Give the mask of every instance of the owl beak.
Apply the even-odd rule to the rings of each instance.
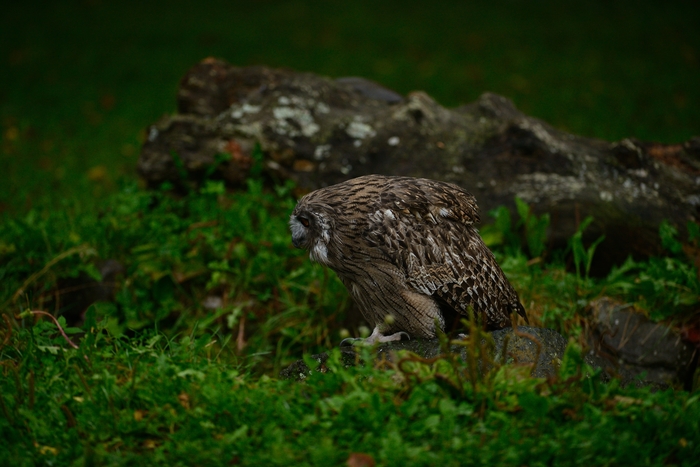
[[[299,240],[296,236],[292,236],[292,244],[297,248],[301,248],[300,238]]]

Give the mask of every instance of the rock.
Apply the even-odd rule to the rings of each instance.
[[[490,332],[495,346],[490,350],[485,339],[481,341],[482,348],[487,350],[491,361],[501,362],[505,361],[523,365],[530,365],[536,362],[531,374],[535,377],[550,377],[557,374],[567,345],[567,340],[554,330],[534,327],[521,326],[515,331],[512,327]],[[399,350],[407,350],[427,359],[433,358],[443,353],[438,339],[417,339],[406,341],[386,343],[378,346],[375,359],[393,361],[395,352]],[[308,376],[310,370],[303,360],[299,360],[280,372],[283,378],[301,380]],[[341,355],[343,363],[347,366],[355,365],[358,360],[358,356],[352,348],[341,348]],[[327,352],[311,356],[319,363],[318,371],[325,371],[325,363],[328,358]],[[467,361],[467,348],[462,345],[453,345],[450,350],[459,355],[462,360]],[[588,356],[585,360],[590,366],[597,366],[598,362],[595,358]]]
[[[584,234],[586,243],[605,234],[606,240],[598,246],[593,269],[601,274],[633,253],[638,257],[659,253],[658,225],[666,218],[677,227],[696,220],[700,206],[700,138],[669,145],[626,139],[613,143],[569,134],[520,112],[506,97],[485,93],[476,102],[454,109],[445,109],[423,92],[414,92],[405,97],[362,78],[331,79],[308,73],[262,67],[235,67],[220,60],[207,59],[190,69],[179,85],[177,115],[167,116],[149,127],[138,164],[139,172],[151,187],[168,180],[179,187],[212,175],[236,187],[244,182],[253,164],[252,150],[258,143],[263,152],[265,174],[276,180],[292,179],[305,192],[368,173],[424,177],[454,182],[475,194],[483,214],[503,204],[513,209],[516,195],[531,205],[535,214],[551,213],[548,244],[553,248],[564,246],[583,219],[591,214],[595,220]]]
[[[102,261],[98,261],[96,266],[102,278],[99,282],[84,272],[79,273],[76,277],[63,277],[57,279],[56,290],[51,296],[55,303],[48,302],[46,308],[59,310],[56,316],[64,316],[69,326],[79,326],[83,323],[85,311],[95,302],[104,301],[113,301],[117,285],[125,270],[124,266],[116,260],[109,259]]]
[[[286,368],[280,371],[280,376],[284,379],[293,379],[299,381],[306,379],[310,375],[311,371],[304,360],[297,360]],[[346,367],[353,366],[357,363],[358,354],[351,349],[341,349],[341,360]],[[313,370],[324,373],[328,371],[325,363],[329,357],[328,353],[324,352],[324,353],[312,355],[312,358],[318,362],[318,367]]]
[[[604,367],[609,374],[618,374],[624,384],[648,385],[661,389],[671,386],[680,386],[690,390],[694,372],[697,365],[697,349],[683,340],[680,333],[663,323],[654,323],[632,306],[604,297],[591,302],[589,308],[592,316],[588,338],[592,349],[601,359]]]
[[[384,101],[390,104],[395,104],[404,101],[403,96],[380,85],[379,84],[361,77],[345,77],[336,79],[336,82],[340,84],[349,84],[356,91],[368,98],[381,101]]]
[[[595,369],[603,370],[603,379],[619,378],[622,385],[648,386],[656,390],[677,387],[692,388],[694,373],[698,363],[697,349],[683,340],[679,332],[662,323],[653,323],[631,306],[604,297],[590,302],[589,309],[591,315],[590,330],[587,336],[591,349],[584,357],[584,362]],[[482,349],[486,350],[490,361],[530,365],[536,362],[531,373],[534,377],[551,377],[557,375],[567,344],[567,339],[554,330],[520,325],[517,329],[507,328],[491,332],[494,345],[491,349],[484,339],[481,343]],[[438,339],[418,339],[378,345],[374,359],[394,361],[395,351],[404,350],[410,351],[425,359],[433,358],[444,353]],[[281,372],[282,378],[302,380],[309,375],[309,369],[301,359]],[[355,365],[359,357],[352,348],[341,348],[343,363],[348,366]],[[459,355],[462,360],[468,361],[466,347],[461,345],[453,345],[449,351]],[[324,371],[328,353],[312,355],[319,364],[318,371]]]

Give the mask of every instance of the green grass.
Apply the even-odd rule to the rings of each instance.
[[[215,336],[165,338],[162,334],[148,333],[137,339],[117,338],[99,326],[84,338],[79,350],[66,349],[62,337],[55,337],[53,325],[43,322],[14,334],[0,353],[7,376],[0,381],[0,461],[7,465],[343,465],[352,453],[367,453],[381,465],[697,465],[700,454],[700,436],[696,427],[700,411],[699,396],[674,391],[652,393],[644,389],[622,389],[615,384],[605,384],[582,368],[580,354],[573,348],[567,352],[560,377],[546,380],[528,378],[522,368],[503,367],[471,380],[463,364],[444,359],[430,364],[409,356],[392,370],[376,370],[370,367],[343,368],[337,351],[328,363],[331,373],[315,373],[304,383],[246,376],[245,371],[219,356]]]
[[[338,329],[331,335],[328,328],[337,325],[347,300],[342,285],[330,272],[312,263],[290,244],[287,223],[294,202],[287,188],[279,187],[275,193],[262,192],[262,182],[251,180],[247,192],[226,195],[222,182],[208,182],[202,190],[178,199],[160,191],[148,192],[129,183],[114,195],[105,199],[99,212],[87,212],[67,203],[61,211],[34,209],[22,218],[9,220],[0,227],[0,276],[4,284],[0,298],[4,312],[20,313],[24,309],[50,309],[57,315],[70,314],[71,310],[61,306],[54,297],[69,292],[61,279],[83,277],[83,281],[70,287],[88,290],[92,286],[85,280],[101,278],[96,266],[102,260],[117,260],[125,271],[118,279],[114,302],[95,305],[98,318],[109,320],[113,333],[133,332],[156,325],[173,333],[192,332],[195,326],[205,333],[218,326],[225,335],[243,328],[253,350],[252,360],[263,358],[278,371],[281,363],[298,357],[305,351],[333,345],[338,339]],[[213,310],[204,306],[208,297],[217,297],[220,302]],[[305,322],[317,322],[316,326],[304,326]]]
[[[330,76],[365,76],[403,93],[422,88],[447,107],[468,103],[487,90],[504,94],[526,112],[575,133],[612,140],[629,136],[675,143],[699,134],[700,11],[690,2],[592,2],[577,4],[546,2],[263,2],[118,2],[98,1],[4,4],[0,30],[0,465],[343,465],[353,453],[366,453],[383,465],[700,465],[698,388],[654,393],[600,381],[599,375],[581,366],[579,351],[587,302],[603,293],[640,306],[654,319],[682,326],[697,317],[700,289],[694,257],[699,236],[695,224],[689,225],[689,245],[678,243],[685,236],[664,224],[660,232],[667,256],[622,264],[605,278],[589,278],[588,266],[596,248],[574,235],[567,251],[547,251],[543,240],[549,217],[536,217],[520,202],[516,219],[502,209],[493,212],[494,225],[481,231],[520,294],[533,324],[555,328],[572,340],[560,376],[546,380],[528,378],[527,368],[499,367],[482,376],[449,359],[428,363],[407,355],[403,365],[382,370],[366,367],[345,369],[331,358],[332,373],[314,374],[302,384],[278,380],[279,370],[300,357],[334,348],[343,337],[360,333],[347,293],[336,276],[291,247],[286,221],[294,203],[291,185],[267,189],[254,177],[244,191],[229,193],[215,180],[180,197],[140,187],[134,171],[145,126],[174,109],[177,82],[190,66],[210,54],[240,65],[283,66]],[[75,326],[76,311],[60,307],[56,297],[91,288],[104,261],[116,260],[124,269],[115,279],[113,300],[95,303]],[[52,311],[78,348],[71,347],[51,321],[29,312],[38,310]]]

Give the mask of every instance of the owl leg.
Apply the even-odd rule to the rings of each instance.
[[[364,345],[371,345],[375,343],[381,343],[395,341],[400,341],[404,336],[407,340],[411,340],[408,333],[400,331],[390,335],[383,335],[377,325],[370,336],[364,339],[360,338],[347,338],[340,342],[340,347],[351,345],[355,343],[361,343]]]

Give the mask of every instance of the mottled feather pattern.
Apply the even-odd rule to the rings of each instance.
[[[382,334],[403,331],[415,337],[435,337],[435,320],[443,329],[448,315],[467,316],[472,310],[488,330],[510,326],[510,313],[514,311],[526,317],[517,295],[474,227],[480,220],[475,198],[462,188],[449,183],[424,179],[371,175],[354,179],[309,193],[299,201],[290,219],[293,241],[296,246],[309,250],[311,259],[326,265],[335,271],[358,304],[366,320]],[[385,320],[386,315],[392,315],[393,320]]]

